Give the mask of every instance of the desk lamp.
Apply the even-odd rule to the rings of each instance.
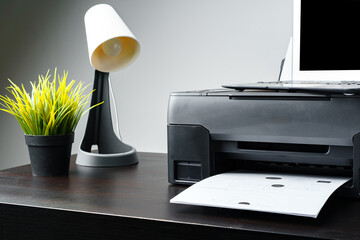
[[[127,66],[135,60],[139,54],[140,46],[137,40],[113,8],[106,4],[100,4],[92,7],[87,11],[84,18],[90,63],[95,69],[94,88],[95,90],[92,95],[91,104],[102,102],[104,103],[96,108],[90,110],[84,138],[80,146],[76,162],[78,165],[96,167],[124,166],[138,163],[136,151],[133,147],[123,143],[115,133],[113,128],[111,114],[109,96],[109,72],[117,71]],[[93,144],[98,146],[98,154],[91,151]]]

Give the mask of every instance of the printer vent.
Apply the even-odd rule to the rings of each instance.
[[[329,146],[325,145],[319,145],[301,144],[297,144],[277,143],[257,142],[253,142],[239,141],[237,144],[239,149],[244,150],[254,150],[275,151],[295,152],[312,153],[321,153],[326,154],[329,150]]]

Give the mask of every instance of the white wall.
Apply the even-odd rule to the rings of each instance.
[[[19,84],[24,83],[27,87],[29,81],[36,81],[38,73],[45,74],[48,68],[65,69],[69,71],[69,78],[92,83],[94,71],[88,60],[83,17],[87,9],[98,3],[107,3],[113,6],[141,43],[141,51],[139,59],[131,66],[124,70],[111,74],[120,118],[121,133],[125,142],[134,146],[138,151],[167,152],[166,127],[167,103],[170,91],[216,88],[228,83],[252,82],[260,80],[277,80],[280,62],[285,55],[292,28],[292,0],[120,0],[94,0],[84,1],[64,0],[60,1],[40,0],[0,0],[0,94],[4,94],[8,78]],[[22,131],[13,117],[0,111],[0,132],[1,136],[0,153],[0,169],[29,163],[27,151]],[[84,117],[77,128],[73,152],[76,152],[84,132],[87,118]]]

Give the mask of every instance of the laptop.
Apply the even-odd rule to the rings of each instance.
[[[228,85],[222,87],[240,90],[254,89],[269,90],[304,91],[310,91],[351,94],[360,94],[360,37],[358,33],[360,26],[360,20],[359,16],[360,8],[360,0],[294,0],[293,4],[294,8],[293,21],[293,37],[290,43],[283,67],[281,73],[281,80],[272,82],[263,82]],[[284,78],[284,72],[290,72]]]

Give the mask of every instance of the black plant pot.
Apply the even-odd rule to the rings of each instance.
[[[69,171],[69,165],[70,161],[72,144],[74,141],[74,133],[64,135],[53,135],[49,136],[35,135],[25,135],[25,141],[28,146],[29,153],[33,176],[64,176],[68,175]]]

